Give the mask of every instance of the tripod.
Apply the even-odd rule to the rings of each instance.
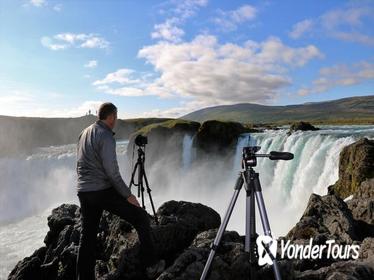
[[[211,250],[202,274],[200,280],[205,280],[207,276],[214,257],[230,218],[239,194],[244,184],[245,184],[246,196],[246,215],[245,238],[245,244],[244,251],[249,254],[250,270],[250,279],[253,280],[257,278],[256,276],[258,267],[257,262],[258,259],[256,243],[257,235],[256,231],[255,210],[255,203],[257,202],[264,233],[267,236],[272,237],[269,222],[262,194],[261,184],[259,178],[259,173],[255,172],[253,168],[257,165],[256,157],[267,157],[273,160],[288,160],[293,159],[293,154],[281,152],[270,152],[270,154],[254,154],[261,148],[258,146],[251,147],[244,147],[243,152],[242,167],[244,170],[240,172],[235,184],[234,193],[231,199],[222,223],[218,230],[216,237],[211,246]],[[262,243],[266,252],[271,257],[274,273],[276,280],[281,280],[280,272],[275,258],[270,251],[270,244],[266,244]]]
[[[157,225],[159,224],[154,205],[151,193],[151,189],[150,189],[144,166],[145,158],[145,153],[144,151],[145,145],[140,145],[137,150],[138,154],[138,158],[133,170],[131,177],[130,184],[130,190],[132,186],[133,185],[137,187],[138,187],[138,198],[141,197],[141,202],[143,210],[144,209],[146,209],[144,201],[144,193],[145,189],[143,183],[143,179],[144,179],[146,190],[148,194],[150,201],[155,221]],[[134,181],[136,171],[138,171],[138,181],[136,184]]]

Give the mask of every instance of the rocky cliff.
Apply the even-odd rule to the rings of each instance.
[[[342,279],[358,280],[373,279],[374,271],[374,179],[364,177],[361,183],[357,185],[351,200],[345,201],[333,192],[324,196],[312,194],[300,221],[283,237],[278,240],[278,246],[283,241],[307,245],[312,238],[313,245],[323,245],[328,240],[334,240],[337,245],[359,245],[358,258],[330,258],[324,253],[316,259],[281,258],[278,253],[279,265],[283,279],[305,280]],[[160,207],[157,212],[161,221],[160,225],[153,225],[154,237],[159,259],[166,259],[166,270],[156,279],[161,280],[177,279],[182,280],[199,279],[208,256],[211,244],[215,237],[220,221],[219,215],[212,209],[203,205],[181,201],[169,201]],[[20,261],[9,275],[9,280],[22,279],[75,279],[75,266],[80,230],[80,211],[78,206],[65,204],[53,210],[48,219],[49,231],[44,239],[45,246],[36,250],[32,255]],[[141,270],[138,261],[138,239],[136,233],[130,224],[116,216],[105,211],[100,223],[96,252],[96,279],[147,279]],[[221,279],[228,280],[248,279],[249,266],[248,257],[244,250],[244,238],[235,232],[226,231],[211,268],[209,280]],[[260,268],[256,279],[274,279],[271,265],[267,265]],[[341,185],[350,188],[349,180]],[[342,151],[341,160],[346,154]],[[357,157],[350,157],[352,161]],[[362,163],[358,161],[354,165]]]
[[[361,183],[367,179],[374,178],[374,140],[370,140],[366,138],[364,138],[356,142],[343,148],[339,160],[339,179],[334,185],[330,187],[330,192],[333,192],[343,198],[347,197],[354,194],[357,190]]]

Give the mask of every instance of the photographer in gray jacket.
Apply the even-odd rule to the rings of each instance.
[[[99,119],[81,132],[77,146],[77,164],[76,168],[78,177],[77,192],[81,207],[81,223],[82,225],[77,263],[77,279],[82,280],[90,280],[95,279],[95,257],[96,237],[100,219],[104,209],[124,219],[133,225],[139,235],[141,260],[144,267],[149,278],[154,278],[164,269],[164,261],[156,263],[154,248],[151,233],[150,221],[146,212],[139,204],[136,198],[123,180],[119,171],[116,154],[116,144],[113,129],[117,120],[117,107],[111,103],[103,103],[99,109],[98,115]]]

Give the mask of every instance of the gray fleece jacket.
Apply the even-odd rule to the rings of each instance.
[[[116,143],[114,137],[113,138],[114,132],[103,121],[98,120],[81,132],[77,145],[77,162],[76,169],[78,177],[77,192],[98,191],[113,187],[124,197],[127,198],[131,195],[131,191],[123,180],[120,174],[116,154]]]

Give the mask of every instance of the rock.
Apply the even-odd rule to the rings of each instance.
[[[210,230],[198,234],[188,249],[184,251],[164,273],[162,273],[158,280],[176,280],[199,279],[204,267],[210,251],[210,245],[213,241],[217,233],[217,230]],[[244,252],[243,251],[243,239],[235,232],[225,232],[220,248],[218,249],[211,268],[209,279],[248,279],[249,264]]]
[[[369,140],[364,138],[356,142],[343,148],[342,152],[340,153],[339,168],[339,180],[329,189],[341,197],[345,198],[354,193],[363,181],[370,179],[374,177],[374,140]]]
[[[143,127],[132,134],[131,134],[127,148],[127,154],[132,155],[134,147],[134,141],[136,136],[140,134],[148,137],[148,143],[146,147],[147,151],[147,162],[152,164],[164,157],[168,162],[173,161],[177,164],[181,162],[181,151],[183,147],[183,139],[186,134],[191,135],[195,134],[200,126],[200,123],[191,121],[179,120],[170,120],[164,122],[152,124]]]
[[[315,131],[320,129],[313,126],[313,125],[307,122],[300,121],[300,122],[293,123],[290,127],[288,134],[289,135],[296,131]]]
[[[64,204],[52,211],[52,215],[47,218],[50,229],[45,240],[46,246],[39,249],[30,256],[19,262],[9,275],[9,280],[22,279],[75,279],[76,270],[76,259],[78,250],[80,231],[80,216],[79,207],[75,205]],[[164,204],[159,208],[158,213],[161,222],[160,226],[152,225],[156,249],[160,259],[165,259],[169,265],[174,262],[174,260],[183,250],[189,246],[199,232],[218,227],[220,223],[220,215],[207,206],[181,201],[171,201]],[[96,277],[102,279],[146,279],[139,262],[139,243],[136,231],[127,222],[108,212],[104,211],[98,230],[96,254]]]
[[[41,247],[41,248],[37,250],[29,257],[27,257],[21,261],[19,261],[15,267],[11,272],[8,277],[8,280],[16,280],[21,279],[28,280],[41,279],[41,272],[40,267],[43,261],[45,252],[46,251],[46,247]]]
[[[196,147],[202,151],[212,154],[219,153],[223,153],[230,150],[234,149],[237,142],[238,136],[243,133],[250,131],[250,128],[245,128],[242,124],[234,122],[226,122],[213,120],[203,122],[196,135],[195,142]]]
[[[286,237],[291,240],[306,239],[312,238],[316,239],[320,238],[325,239],[334,239],[339,243],[351,244],[353,240],[358,240],[358,238],[355,227],[355,222],[350,211],[344,201],[335,195],[320,196],[316,194],[312,194],[309,200],[307,207],[300,220],[292,230],[288,233]]]
[[[360,245],[358,260],[328,259],[324,253],[321,259],[282,259],[277,262],[283,279],[301,280],[338,279],[372,279],[374,272],[373,180],[365,177],[355,190],[352,199],[346,203],[334,193],[323,196],[312,194],[300,220],[283,239],[290,240],[295,244],[307,244],[312,237],[314,244],[326,244],[327,240],[334,239],[337,244]],[[156,279],[161,280],[177,279],[182,280],[199,279],[210,252],[210,245],[215,238],[220,221],[218,213],[205,205],[181,201],[168,201],[157,210],[160,225],[152,225],[154,239],[158,258],[166,260],[166,270]],[[35,251],[32,255],[21,260],[10,273],[8,280],[37,279],[75,279],[75,268],[80,232],[80,208],[75,205],[64,204],[52,211],[52,215],[48,219],[49,231],[44,239],[46,246]],[[139,261],[139,241],[136,233],[130,224],[105,210],[98,228],[95,271],[97,279],[147,279],[142,270]],[[248,255],[244,251],[244,237],[235,232],[225,232],[211,267],[210,279],[237,280],[248,279],[249,267]],[[352,160],[356,166],[372,166],[367,161],[371,157],[365,156],[358,157],[351,152],[346,166],[352,166]],[[272,267],[267,265],[259,268],[256,279],[261,280],[274,279]],[[361,140],[351,146],[361,151],[363,145],[372,140]],[[360,175],[350,170],[351,174]],[[348,156],[342,152],[341,157]],[[343,175],[340,171],[340,181]],[[372,174],[368,171],[365,176]]]
[[[352,211],[353,217],[357,220],[363,221],[369,224],[374,225],[374,177],[361,183],[354,194],[352,199],[347,202],[348,207]]]
[[[355,261],[342,261],[334,263],[330,266],[321,268],[317,270],[308,270],[303,272],[297,273],[295,279],[300,280],[372,280],[374,273],[374,263],[370,261],[361,262]]]
[[[359,254],[359,258],[362,259],[371,259],[374,263],[374,238],[370,237],[366,238],[365,238],[361,244]]]

